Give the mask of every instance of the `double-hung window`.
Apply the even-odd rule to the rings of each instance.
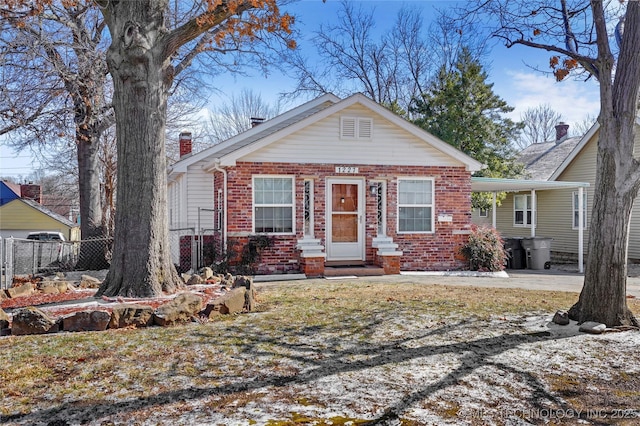
[[[531,226],[532,222],[532,204],[531,195],[514,195],[514,226],[520,226],[527,227]]]
[[[293,233],[294,204],[294,181],[293,177],[270,176],[254,176],[253,183],[254,233]]]
[[[579,225],[579,200],[578,191],[574,192],[572,198],[573,200],[572,204],[573,216],[573,220],[572,225],[573,229],[578,229]],[[583,212],[583,229],[585,229],[587,225],[587,196],[586,192],[583,192],[582,206]]]
[[[414,178],[410,179],[398,179],[398,233],[430,233],[434,232],[434,200],[433,179]]]

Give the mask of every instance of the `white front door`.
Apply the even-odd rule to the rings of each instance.
[[[327,182],[327,198],[326,203],[327,229],[326,233],[327,245],[327,261],[342,262],[347,263],[351,261],[358,263],[364,261],[365,257],[364,244],[364,211],[365,205],[363,188],[364,184],[363,179],[329,178]]]

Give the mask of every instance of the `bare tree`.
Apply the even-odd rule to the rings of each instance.
[[[269,38],[271,34],[284,36],[286,45],[294,47],[293,41],[286,39],[294,18],[280,12],[276,0],[211,0],[203,3],[177,2],[178,12],[169,14],[169,1],[163,0],[113,1],[97,0],[98,8],[109,30],[112,42],[107,51],[107,61],[114,88],[113,107],[115,113],[118,165],[115,234],[113,256],[109,272],[97,294],[139,297],[157,296],[165,292],[174,292],[181,284],[171,260],[169,245],[166,200],[166,159],[165,136],[168,97],[175,82],[175,76],[191,65],[200,53],[206,51],[223,53],[229,49],[251,45]],[[2,4],[16,11],[38,16],[43,13],[41,8],[31,8],[31,3],[26,0],[1,0]]]
[[[361,92],[378,103],[391,107],[398,112],[407,114],[411,100],[422,92],[427,86],[432,73],[437,67],[433,60],[433,55],[427,35],[427,31],[419,10],[404,8],[400,10],[392,27],[381,36],[377,36],[379,29],[374,19],[374,9],[366,10],[358,3],[343,0],[340,11],[334,23],[323,26],[316,32],[313,41],[321,60],[314,61],[315,65],[310,65],[309,61],[299,55],[292,55],[288,62],[299,81],[294,94],[315,94],[331,92],[344,96],[356,92]]]
[[[627,305],[626,295],[629,224],[633,203],[640,189],[640,163],[634,155],[635,125],[639,105],[640,77],[637,48],[640,44],[640,1],[577,1],[560,0],[474,0],[466,3],[462,16],[480,22],[493,29],[492,35],[504,41],[507,47],[521,45],[553,52],[549,62],[553,73],[559,81],[572,74],[597,78],[600,89],[600,105],[596,179],[589,235],[589,253],[586,264],[584,285],[578,301],[570,310],[570,317],[579,321],[597,321],[610,326],[629,324],[639,325]],[[617,49],[610,31],[616,25]]]
[[[243,89],[239,95],[231,95],[228,102],[224,102],[217,106],[210,113],[205,127],[204,132],[210,144],[218,143],[230,138],[251,128],[252,122],[257,124],[262,120],[273,118],[281,112],[281,104],[270,105],[264,101],[260,94],[255,92],[250,89]]]
[[[582,137],[590,130],[597,121],[597,117],[590,115],[586,115],[580,122],[576,122],[571,125],[569,129],[569,133],[574,136]]]
[[[71,4],[74,2],[42,3],[40,14],[35,15],[24,9],[16,7],[3,10],[3,18],[1,22],[0,55],[3,59],[0,90],[0,135],[4,134],[14,147],[51,150],[71,137],[75,143],[81,219],[81,233],[84,239],[103,235],[100,184],[97,172],[99,141],[101,133],[114,123],[107,87],[109,83],[105,55],[107,45],[105,24],[100,14],[89,4]],[[79,267],[95,269],[107,266],[104,258],[83,256],[89,262]]]
[[[521,120],[524,125],[520,138],[516,139],[517,145],[522,149],[526,148],[530,144],[547,142],[555,139],[555,126],[562,121],[562,115],[554,110],[549,104],[543,104],[536,107],[527,109],[521,116]]]

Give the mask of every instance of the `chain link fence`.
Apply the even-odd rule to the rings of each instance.
[[[105,237],[72,242],[31,240],[10,237],[12,238],[0,238],[0,260],[2,268],[0,278],[0,289],[6,289],[11,287],[15,276],[39,275],[82,270],[100,270],[108,268],[112,257],[113,239]],[[215,229],[204,229],[197,235],[195,227],[169,230],[169,239],[172,261],[179,273],[197,270],[205,266],[210,266],[219,260],[222,251],[220,231]]]
[[[11,287],[14,277],[30,275],[47,274],[77,270],[96,270],[108,268],[113,239],[104,237],[73,242],[57,241],[45,241],[15,238],[0,239],[0,261],[2,265],[2,273],[0,279],[0,287],[5,289]]]

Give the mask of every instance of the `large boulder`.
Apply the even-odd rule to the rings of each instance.
[[[34,285],[31,283],[25,283],[25,284],[7,289],[6,292],[9,298],[14,298],[24,296],[29,296],[35,292]]]
[[[247,290],[243,287],[239,287],[229,291],[220,297],[209,302],[201,314],[211,319],[212,318],[221,314],[233,314],[242,312],[245,307]]]
[[[152,307],[144,305],[134,304],[117,304],[113,308],[108,328],[142,327],[153,325],[153,316],[154,312]]]
[[[7,329],[9,326],[9,317],[0,307],[0,333],[3,329]],[[0,335],[2,335],[1,332]]]
[[[59,332],[59,323],[58,323],[41,310],[34,307],[27,307],[16,310],[13,314],[13,317],[11,330],[12,335],[18,335],[41,334]]]
[[[80,311],[65,317],[62,320],[62,330],[72,332],[87,331],[105,331],[111,319],[111,313],[104,311],[93,311],[87,310],[85,311]]]
[[[177,323],[189,321],[197,315],[202,310],[203,304],[202,298],[192,293],[186,292],[180,294],[175,298],[169,302],[157,308],[154,314],[154,323],[161,326],[173,325]]]

